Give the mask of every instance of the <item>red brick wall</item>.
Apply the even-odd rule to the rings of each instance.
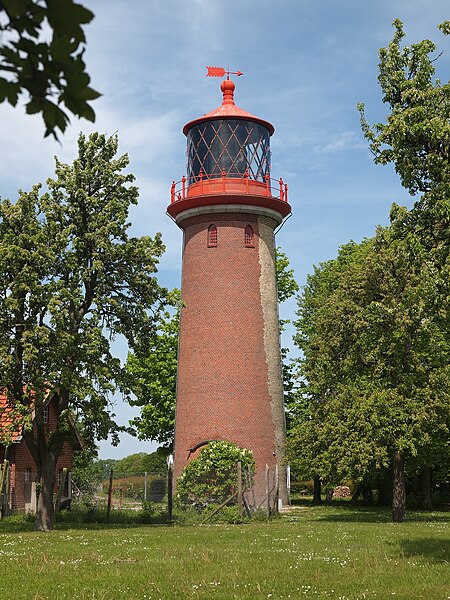
[[[259,253],[259,228],[257,215],[235,213],[196,216],[183,221],[182,226],[185,231],[182,282],[182,300],[184,305],[181,311],[174,468],[176,478],[187,463],[190,448],[206,439],[225,439],[252,450],[257,464],[256,497],[265,495],[264,471],[266,463],[274,470],[276,462],[276,445],[266,349],[264,335],[265,326],[261,297],[261,269]],[[218,233],[217,247],[207,248],[207,229],[212,224],[216,224]],[[247,223],[253,227],[255,235],[254,248],[244,246],[244,231]]]
[[[8,456],[11,466],[10,491],[10,505],[13,510],[24,510],[25,506],[24,501],[25,473],[27,468],[31,468],[31,481],[35,481],[37,471],[35,463],[24,441],[12,444],[9,450]],[[73,448],[71,442],[65,442],[62,452],[57,462],[56,475],[60,469],[66,468],[70,471],[73,465]],[[50,402],[49,409],[48,430],[52,430],[56,427],[57,417],[55,402]],[[57,490],[57,478],[55,484],[55,493]]]

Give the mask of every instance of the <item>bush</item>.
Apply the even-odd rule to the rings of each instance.
[[[243,449],[231,442],[225,441],[210,442],[199,455],[188,464],[177,481],[177,497],[184,504],[192,504],[201,508],[214,503],[218,504],[230,497],[236,491],[237,479],[236,467],[240,460],[243,471],[248,470],[252,477],[255,471],[255,463],[252,452],[247,449]]]

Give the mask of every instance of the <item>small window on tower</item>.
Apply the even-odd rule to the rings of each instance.
[[[244,238],[246,247],[254,247],[254,233],[253,228],[249,225],[248,224],[245,228],[245,236]]]
[[[208,229],[208,247],[216,247],[217,245],[217,228],[215,225],[211,225]]]

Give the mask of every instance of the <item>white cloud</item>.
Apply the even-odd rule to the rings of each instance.
[[[367,145],[362,136],[362,134],[351,131],[344,131],[339,133],[332,135],[330,140],[323,144],[318,144],[313,147],[313,152],[318,154],[341,153],[350,151],[366,149]]]

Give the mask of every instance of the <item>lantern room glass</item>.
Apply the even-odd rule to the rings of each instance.
[[[191,127],[187,135],[187,152],[188,162],[187,166],[188,186],[200,180],[200,172],[203,179],[213,179],[221,177],[223,171],[226,177],[235,178],[245,178],[247,169],[249,178],[264,183],[266,176],[270,176],[270,132],[264,125],[251,121],[236,119],[217,119],[203,122]]]

